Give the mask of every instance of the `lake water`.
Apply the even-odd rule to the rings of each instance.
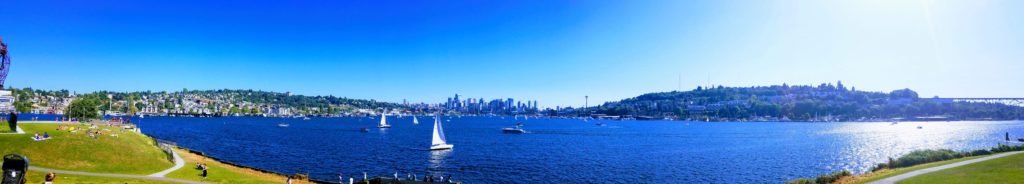
[[[432,117],[419,117],[420,125],[413,125],[411,117],[390,117],[391,129],[376,129],[379,119],[361,118],[315,118],[311,119],[237,117],[209,118],[149,117],[135,120],[146,134],[228,161],[283,173],[308,173],[315,179],[335,181],[339,173],[362,176],[362,171],[371,175],[390,176],[397,172],[404,177],[406,173],[442,175],[452,175],[457,180],[469,183],[529,183],[552,182],[598,183],[779,183],[799,177],[810,177],[838,170],[864,172],[873,165],[916,149],[943,148],[962,151],[989,148],[1001,142],[1006,132],[1015,137],[1024,137],[1024,122],[905,122],[894,125],[887,123],[791,123],[735,122],[716,123],[669,121],[601,121],[607,126],[595,126],[595,122],[566,119],[535,119],[515,121],[510,117],[442,117],[447,138],[456,147],[449,151],[429,151],[432,123]],[[523,122],[529,134],[503,134],[500,129],[513,126],[517,122]],[[360,127],[370,127],[370,132],[359,132]],[[291,127],[279,128],[278,123],[288,123]]]

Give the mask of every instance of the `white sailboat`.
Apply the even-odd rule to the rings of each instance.
[[[441,122],[440,122],[438,117],[435,117],[435,121],[434,123],[432,139],[430,149],[433,150],[439,150],[452,149],[453,145],[447,143],[444,134]]]
[[[417,124],[419,124],[418,120],[416,116],[413,116],[413,124],[419,125]]]
[[[378,126],[378,128],[391,128],[391,125],[388,125],[386,121],[386,114],[384,113],[382,113],[380,122]]]

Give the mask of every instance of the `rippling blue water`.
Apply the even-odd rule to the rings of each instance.
[[[397,171],[402,177],[411,172],[421,177],[425,174],[452,175],[458,180],[470,183],[530,183],[545,182],[620,183],[778,183],[799,177],[808,177],[844,169],[862,173],[872,165],[915,149],[938,148],[965,150],[989,148],[1001,142],[1006,131],[1017,137],[1024,137],[1024,122],[906,122],[895,125],[888,123],[717,123],[666,121],[602,121],[608,126],[595,126],[593,122],[563,119],[531,119],[526,121],[515,121],[508,117],[445,117],[445,132],[450,143],[456,145],[452,151],[430,152],[431,117],[419,117],[421,124],[413,126],[411,117],[400,118],[390,117],[391,129],[373,129],[379,120],[366,118],[315,118],[307,121],[291,118],[259,118],[245,117],[199,118],[148,117],[137,121],[143,132],[155,137],[177,142],[181,146],[200,151],[224,160],[283,173],[309,173],[312,177],[325,180],[335,180],[339,172],[348,175],[377,175],[390,176]],[[512,126],[517,122],[523,122],[530,133],[521,135],[503,134],[499,129]],[[279,128],[277,123],[290,123],[290,128]],[[371,127],[368,133],[359,132],[359,127]]]

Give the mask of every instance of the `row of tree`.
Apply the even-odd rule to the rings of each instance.
[[[328,96],[315,96],[293,95],[283,93],[248,90],[184,90],[178,92],[116,92],[100,91],[77,96],[65,111],[67,117],[88,119],[100,117],[99,111],[111,110],[133,114],[149,105],[157,105],[164,109],[174,109],[192,98],[185,98],[185,96],[198,96],[205,99],[221,99],[217,101],[210,101],[205,108],[213,109],[215,107],[220,107],[222,113],[237,114],[263,114],[261,107],[271,106],[297,109],[301,113],[317,115],[332,115],[355,109],[401,108],[400,104],[381,102],[371,100],[351,99],[342,97]],[[241,104],[239,103],[260,104],[255,106],[243,107],[227,104]],[[158,100],[154,97],[163,97]]]
[[[1024,108],[996,103],[979,103],[957,102],[935,98],[920,98],[917,93],[909,89],[896,90],[888,93],[859,91],[852,89],[847,89],[841,82],[837,85],[825,84],[817,86],[790,86],[785,84],[772,86],[698,88],[691,91],[677,91],[646,94],[616,102],[611,102],[587,109],[586,112],[614,115],[651,116],[676,116],[695,119],[714,118],[741,120],[760,118],[785,118],[796,121],[819,120],[827,119],[834,120],[848,120],[921,117],[928,116],[940,116],[956,119],[988,118],[995,119],[1019,119],[1024,117]]]

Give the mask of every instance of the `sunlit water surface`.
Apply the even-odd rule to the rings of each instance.
[[[222,160],[284,173],[309,173],[313,178],[335,181],[339,173],[349,176],[362,174],[390,176],[398,171],[402,177],[410,173],[454,176],[456,180],[472,183],[527,183],[550,182],[621,183],[778,183],[800,177],[809,177],[837,170],[864,172],[873,165],[916,149],[951,149],[960,151],[989,148],[1002,142],[1006,132],[1016,137],[1024,137],[1024,122],[904,122],[894,125],[888,122],[874,123],[799,123],[737,122],[715,123],[671,121],[601,121],[607,126],[595,126],[595,122],[565,119],[545,119],[515,120],[510,117],[443,117],[448,141],[456,146],[450,151],[430,151],[431,118],[419,117],[420,125],[413,125],[411,117],[389,117],[393,129],[375,129],[379,120],[366,118],[315,118],[311,119],[234,117],[214,118],[147,117],[135,120],[145,133],[158,138],[177,142],[180,146],[200,151]],[[522,122],[530,133],[519,135],[501,133],[500,128],[513,126],[517,122]],[[279,128],[278,123],[288,123],[291,127]],[[365,133],[358,131],[364,126],[372,131]]]

